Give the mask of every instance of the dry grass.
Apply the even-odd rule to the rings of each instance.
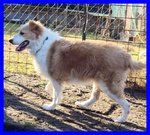
[[[5,63],[4,69],[5,71],[18,73],[31,75],[35,75],[34,66],[33,68],[32,59],[28,54],[27,51],[25,51],[20,53],[15,51],[15,47],[11,45],[8,42],[8,38],[9,40],[11,36],[9,34],[5,34],[4,39],[5,39],[4,52],[4,65]],[[100,40],[95,40],[87,39],[86,41],[98,44],[99,43],[115,45],[122,48],[126,49],[132,56],[133,59],[137,61],[140,61],[145,62],[145,59],[139,59],[139,55],[138,54],[142,51],[146,49],[144,48],[140,48],[140,47],[135,45],[135,44],[120,42],[116,42]],[[129,75],[131,79],[132,77],[134,82],[135,78],[140,78],[140,79],[135,80],[137,81],[137,83],[143,86],[145,86],[145,79],[142,79],[142,82],[141,79],[142,78],[146,78],[146,71],[144,70],[136,72],[135,72]],[[78,38],[74,38],[64,37],[65,39],[73,42],[78,41],[82,41],[82,39]]]

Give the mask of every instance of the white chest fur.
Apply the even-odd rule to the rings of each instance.
[[[46,50],[45,47],[43,47],[38,53],[35,57],[34,60],[34,66],[36,71],[42,75],[43,75],[47,78],[49,78],[49,76],[47,66],[47,59],[48,49],[49,51],[48,47]]]
[[[35,47],[39,46],[38,49],[42,44],[42,46],[38,52],[37,53],[33,53],[34,59],[34,64],[36,71],[37,71],[42,75],[44,75],[48,80],[50,77],[50,75],[48,73],[47,56],[50,48],[54,41],[55,42],[57,40],[59,40],[63,38],[56,32],[54,32],[46,28],[45,27],[44,32],[40,39],[39,38],[39,42],[35,42],[38,44],[32,49],[37,50],[37,48]],[[36,52],[32,50],[31,52]]]

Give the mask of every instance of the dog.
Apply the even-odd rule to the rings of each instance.
[[[127,120],[130,110],[130,106],[129,102],[125,99],[124,94],[125,82],[127,78],[129,71],[136,70],[140,70],[145,68],[145,64],[138,62],[133,61],[128,53],[124,50],[118,47],[103,44],[95,45],[89,42],[77,42],[73,43],[66,40],[61,37],[58,33],[51,30],[47,28],[37,21],[30,20],[19,28],[19,32],[11,39],[8,41],[12,44],[17,45],[16,51],[22,51],[27,49],[34,59],[34,64],[41,74],[45,76],[49,81],[45,88],[46,92],[50,90],[51,82],[53,86],[53,98],[52,102],[48,104],[44,104],[42,107],[47,110],[55,110],[56,105],[60,104],[62,98],[62,94],[61,85],[63,82],[84,81],[93,81],[93,87],[91,95],[89,99],[81,102],[77,101],[75,104],[80,107],[87,108],[99,99],[100,90],[104,92],[110,98],[118,103],[122,108],[122,114],[117,118],[113,120],[116,122],[124,122]]]

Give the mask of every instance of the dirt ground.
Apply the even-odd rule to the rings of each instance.
[[[46,86],[46,81],[44,81],[40,78],[36,76],[30,76],[22,75],[14,73],[5,73],[4,84],[5,89],[4,94],[4,129],[6,131],[142,131],[146,130],[146,102],[145,91],[135,90],[126,89],[125,92],[127,99],[131,104],[131,112],[127,122],[121,124],[112,122],[112,118],[118,117],[121,112],[121,108],[111,100],[102,93],[99,100],[89,109],[81,109],[76,107],[74,103],[77,101],[85,100],[89,97],[91,92],[91,88],[92,88],[90,84],[86,85],[80,84],[81,85],[67,84],[63,85],[63,91],[64,97],[61,105],[57,106],[56,110],[50,111],[46,111],[41,108],[42,104],[47,103],[51,101],[51,95],[47,94],[44,90],[45,84]]]

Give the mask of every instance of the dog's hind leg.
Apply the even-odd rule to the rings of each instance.
[[[97,101],[99,99],[100,91],[98,86],[97,88],[97,85],[94,81],[93,83],[93,87],[91,95],[89,99],[88,100],[79,102],[80,101],[75,102],[76,105],[83,108],[87,108]]]
[[[62,97],[62,92],[60,83],[57,81],[52,79],[51,81],[53,85],[53,98],[52,103],[48,104],[44,104],[42,107],[44,108],[42,109],[49,110],[54,110],[57,104],[58,105],[59,104]]]
[[[119,123],[124,122],[127,120],[129,112],[130,112],[130,106],[128,101],[122,96],[121,97],[121,93],[120,95],[116,93],[116,95],[113,91],[112,93],[111,90],[113,87],[108,87],[104,81],[100,80],[99,82],[99,86],[102,91],[108,96],[115,101],[122,107],[123,111],[121,116],[120,116],[116,119],[113,120],[116,122],[121,122]],[[116,87],[117,89],[117,86],[114,86],[114,89]],[[121,89],[120,90],[121,92]]]

